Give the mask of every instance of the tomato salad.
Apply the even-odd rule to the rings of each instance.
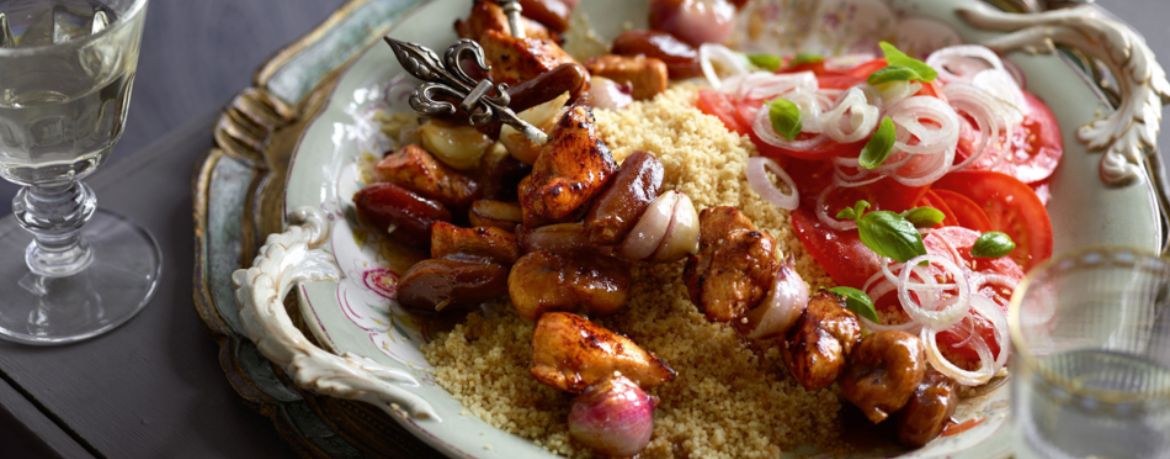
[[[833,291],[845,297],[868,331],[901,330],[921,336],[931,366],[964,386],[985,385],[1005,367],[1008,358],[1006,310],[1010,294],[1027,269],[1052,256],[1052,229],[1046,207],[1048,182],[1062,156],[1060,128],[1048,106],[1025,89],[1017,72],[986,47],[963,45],[940,49],[920,61],[883,42],[883,56],[848,56],[844,57],[743,55],[719,45],[705,44],[700,50],[703,71],[713,88],[700,91],[695,105],[704,112],[719,118],[728,129],[749,137],[761,155],[750,160],[746,173],[753,189],[774,204],[790,211],[793,228],[802,245],[838,285]]]

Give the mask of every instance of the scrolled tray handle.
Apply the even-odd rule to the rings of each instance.
[[[1034,13],[1008,13],[981,5],[959,7],[957,14],[975,28],[1007,32],[982,43],[1000,53],[1018,50],[1036,53],[1052,53],[1058,44],[1075,49],[1103,65],[1117,82],[1121,100],[1114,111],[1079,128],[1076,133],[1078,139],[1092,151],[1102,152],[1099,170],[1100,179],[1109,186],[1125,186],[1138,182],[1145,174],[1144,168],[1149,166],[1144,155],[1156,153],[1163,104],[1170,103],[1170,83],[1145,40],[1129,26],[1108,17],[1092,4]]]
[[[300,208],[288,217],[290,225],[284,233],[270,234],[250,268],[237,270],[232,274],[244,334],[254,342],[265,357],[282,368],[298,386],[332,397],[365,402],[379,407],[392,416],[408,414],[417,418],[439,420],[438,415],[429,403],[408,389],[419,385],[418,381],[407,372],[386,367],[364,357],[350,353],[336,355],[315,345],[294,325],[285,308],[283,299],[298,283],[337,279],[340,272],[332,255],[316,247],[328,238],[331,224],[320,209]]]

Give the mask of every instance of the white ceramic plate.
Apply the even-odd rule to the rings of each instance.
[[[300,385],[339,396],[423,409],[438,416],[420,420],[394,408],[388,410],[411,431],[446,454],[462,456],[493,457],[541,456],[548,453],[526,440],[498,430],[463,411],[459,403],[434,382],[429,365],[418,350],[422,337],[409,316],[377,292],[370,280],[382,274],[376,248],[359,242],[345,214],[354,193],[362,187],[356,165],[361,154],[380,151],[390,144],[379,137],[372,113],[379,109],[410,110],[399,98],[385,94],[388,81],[404,75],[388,47],[375,44],[344,74],[324,112],[309,126],[293,159],[286,195],[286,210],[319,209],[327,216],[331,231],[322,249],[334,257],[340,269],[340,280],[300,283],[301,312],[317,341],[336,354],[362,357],[356,359],[373,369],[391,369],[391,377],[381,377],[389,393],[375,400],[325,384],[308,359],[321,356],[302,350],[260,348],[271,359],[286,366]],[[1050,207],[1057,253],[1093,244],[1125,245],[1155,250],[1161,246],[1161,231],[1152,188],[1144,177],[1128,187],[1106,187],[1099,178],[1100,154],[1089,153],[1076,136],[1077,128],[1112,110],[1067,60],[1057,55],[1011,55],[1030,81],[1028,88],[1049,103],[1063,128],[1065,156],[1050,186],[1054,199]],[[952,455],[979,457],[1006,455],[1010,445],[1001,428],[1007,411],[1007,386],[970,408],[965,415],[988,417],[981,425],[958,435],[940,439],[910,455],[917,457]],[[406,15],[389,35],[399,39],[418,43],[440,51],[457,40],[450,23],[467,12],[470,0],[435,0]],[[975,30],[956,14],[958,7],[975,3],[961,0],[888,0],[900,20],[918,21],[916,28],[940,22],[950,25],[966,42],[984,42],[998,34]],[[644,24],[645,3],[622,0],[587,0],[580,7],[601,37],[613,37],[627,25]],[[837,32],[822,34],[822,46],[839,39],[841,44],[853,38]],[[843,30],[861,30],[868,19],[861,16]],[[260,318],[281,312],[256,312]],[[858,0],[835,3],[867,3]],[[786,5],[797,1],[776,0]],[[265,335],[254,331],[253,339]]]

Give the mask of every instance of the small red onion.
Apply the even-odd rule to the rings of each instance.
[[[745,336],[750,339],[758,340],[782,335],[788,331],[802,315],[806,308],[809,300],[809,288],[797,271],[795,271],[793,261],[789,259],[781,265],[781,270],[777,275],[772,287],[764,301],[759,305],[747,313],[747,331]]]
[[[626,237],[619,248],[619,253],[628,260],[643,260],[652,256],[662,243],[666,236],[680,195],[676,191],[670,190],[657,197],[643,213],[634,227]]]
[[[598,108],[614,110],[623,108],[633,102],[633,100],[630,89],[628,85],[622,85],[612,80],[602,77],[594,76],[590,81],[589,96],[593,107]]]
[[[650,6],[649,24],[651,28],[672,34],[679,39],[694,46],[698,46],[704,43],[722,43],[732,34],[735,25],[736,7],[726,0],[652,0]]]
[[[588,388],[574,400],[569,414],[568,423],[570,434],[574,440],[591,448],[600,453],[615,456],[632,456],[640,452],[650,441],[653,431],[653,411],[656,401],[633,382],[619,373]]]

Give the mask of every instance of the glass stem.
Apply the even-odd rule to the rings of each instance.
[[[93,260],[91,249],[81,236],[81,230],[93,215],[96,209],[96,197],[90,188],[78,180],[61,184],[26,186],[19,191],[13,201],[13,212],[21,226],[35,237],[26,249],[25,260],[30,270],[35,274],[47,277],[67,277],[84,270]]]

